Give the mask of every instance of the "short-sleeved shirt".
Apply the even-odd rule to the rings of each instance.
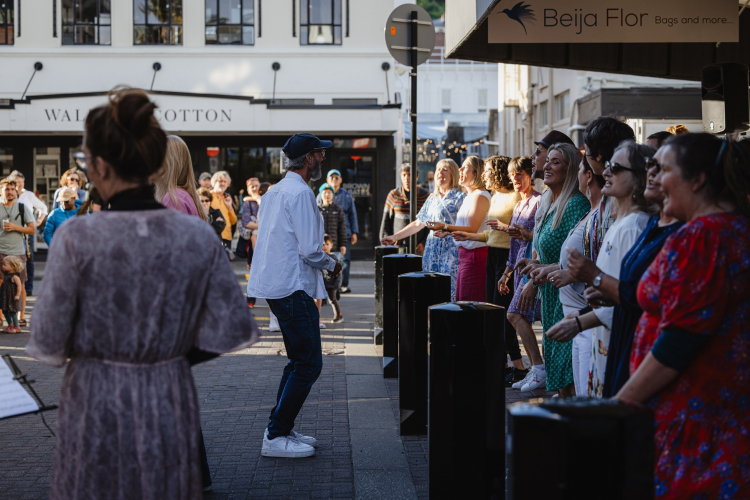
[[[9,208],[0,204],[0,254],[15,256],[25,254],[23,238],[23,234],[17,231],[4,231],[2,222],[6,220],[21,227],[22,223],[19,211],[19,204],[17,201]],[[31,207],[24,205],[25,217],[25,225],[35,221]]]

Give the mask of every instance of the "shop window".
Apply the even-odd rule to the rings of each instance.
[[[567,119],[570,117],[570,95],[569,90],[558,95],[554,97],[555,105],[555,120],[559,121]]]
[[[0,147],[0,172],[4,178],[6,177],[14,170],[13,165],[13,152],[12,148],[6,148]]]
[[[205,5],[206,24],[205,39],[205,44],[224,44],[253,45],[255,36],[254,27],[254,0],[206,0]]]
[[[86,45],[111,45],[111,0],[62,0],[62,45],[69,45],[81,44]]]
[[[182,24],[182,0],[134,0],[134,24],[133,28],[134,38],[134,44],[139,45],[183,45]]]
[[[0,0],[0,45],[14,45],[14,0]]]
[[[341,0],[300,0],[300,43],[303,45],[340,45],[342,42],[342,13]]]

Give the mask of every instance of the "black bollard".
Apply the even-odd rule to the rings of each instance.
[[[398,275],[422,270],[422,257],[410,254],[393,254],[383,257],[383,378],[396,378],[398,374]]]
[[[399,276],[399,336],[398,371],[400,422],[400,436],[427,434],[428,368],[428,307],[451,301],[451,276],[447,274],[428,272],[415,272]]]
[[[382,260],[384,256],[399,253],[405,253],[406,247],[390,246],[375,246],[375,317],[373,339],[375,345],[382,345],[383,313],[383,262]]]
[[[458,302],[430,307],[428,434],[429,458],[429,497],[435,499],[471,498],[475,499],[504,498],[505,484],[505,430],[504,345],[502,332],[505,319],[505,308],[478,302]]]
[[[509,408],[508,466],[508,491],[510,499],[542,498],[551,500],[654,499],[654,446],[653,417],[650,411],[631,407],[607,399],[570,398],[538,400],[527,403],[516,403]]]

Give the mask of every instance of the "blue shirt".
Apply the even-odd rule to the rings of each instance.
[[[75,200],[76,208],[71,210],[63,210],[62,205],[59,207],[54,209],[48,217],[44,231],[44,239],[47,245],[50,245],[54,232],[65,222],[69,219],[75,217],[78,209],[83,203],[81,200]]]
[[[334,195],[333,202],[341,207],[344,211],[346,215],[346,222],[347,238],[351,238],[351,234],[359,234],[356,209],[353,197],[347,190],[342,187]],[[316,200],[319,204],[322,200],[322,195],[318,194]]]

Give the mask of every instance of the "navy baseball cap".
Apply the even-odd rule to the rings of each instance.
[[[295,159],[305,155],[316,149],[324,149],[332,147],[332,141],[324,141],[313,135],[308,133],[299,133],[290,137],[282,149],[288,158]]]
[[[552,130],[540,141],[533,144],[545,146],[543,147],[548,148],[556,143],[566,143],[575,146],[574,142],[565,134],[561,132],[556,130]]]
[[[340,176],[338,177],[342,177],[341,172],[337,169],[333,169],[329,170],[326,176],[327,178],[335,174]]]

